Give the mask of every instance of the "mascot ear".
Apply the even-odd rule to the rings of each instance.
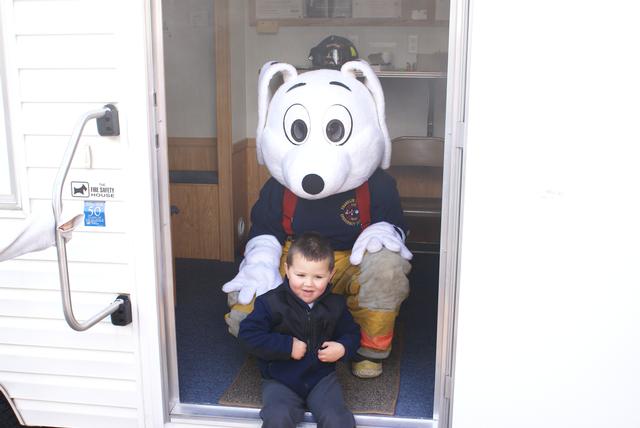
[[[385,102],[383,93],[380,82],[374,71],[367,62],[360,60],[346,62],[341,68],[341,73],[356,77],[356,72],[359,71],[364,75],[364,84],[372,95],[376,106],[379,125],[382,131],[384,140],[384,152],[381,167],[386,170],[389,167],[391,158],[391,142],[386,124],[385,113]]]
[[[277,73],[282,73],[283,80],[286,82],[293,78],[297,77],[297,70],[292,65],[275,61],[268,61],[260,69],[258,81],[258,122],[256,134],[256,145],[257,156],[259,164],[264,164],[264,159],[261,148],[262,133],[266,124],[267,111],[270,103],[273,96],[273,92],[270,87],[270,82]]]

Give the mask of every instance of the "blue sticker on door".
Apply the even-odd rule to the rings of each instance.
[[[84,201],[84,225],[94,227],[105,227],[105,201]]]

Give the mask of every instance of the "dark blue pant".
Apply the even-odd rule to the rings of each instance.
[[[343,394],[335,373],[335,371],[321,380],[310,392],[306,401],[288,387],[274,380],[263,380],[262,393],[263,406],[260,415],[263,420],[262,428],[295,428],[297,424],[303,420],[307,406],[313,415],[319,428],[346,428],[355,427],[355,421],[353,415],[344,402]]]

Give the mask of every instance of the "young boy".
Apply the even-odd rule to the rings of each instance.
[[[281,285],[256,299],[253,312],[241,323],[238,337],[249,352],[257,356],[263,379],[262,395],[263,407],[260,413],[264,427],[294,427],[302,421],[306,407],[314,414],[318,427],[346,428],[355,426],[353,415],[344,402],[341,388],[337,381],[334,363],[341,358],[347,360],[355,356],[360,342],[360,329],[351,316],[343,296],[331,293],[329,285],[334,271],[334,260],[333,251],[328,241],[317,233],[305,233],[294,241],[288,252],[285,265],[286,278]]]

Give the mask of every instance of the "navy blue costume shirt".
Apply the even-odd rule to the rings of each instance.
[[[355,189],[317,200],[298,199],[292,222],[294,238],[307,231],[315,231],[329,239],[334,250],[350,250],[361,232],[360,219]],[[282,245],[287,237],[282,225],[284,186],[271,177],[263,186],[258,199],[251,212],[252,225],[249,238],[265,234],[275,236]],[[381,169],[377,169],[368,180],[370,200],[371,224],[384,221],[401,229],[407,233],[395,180]]]

